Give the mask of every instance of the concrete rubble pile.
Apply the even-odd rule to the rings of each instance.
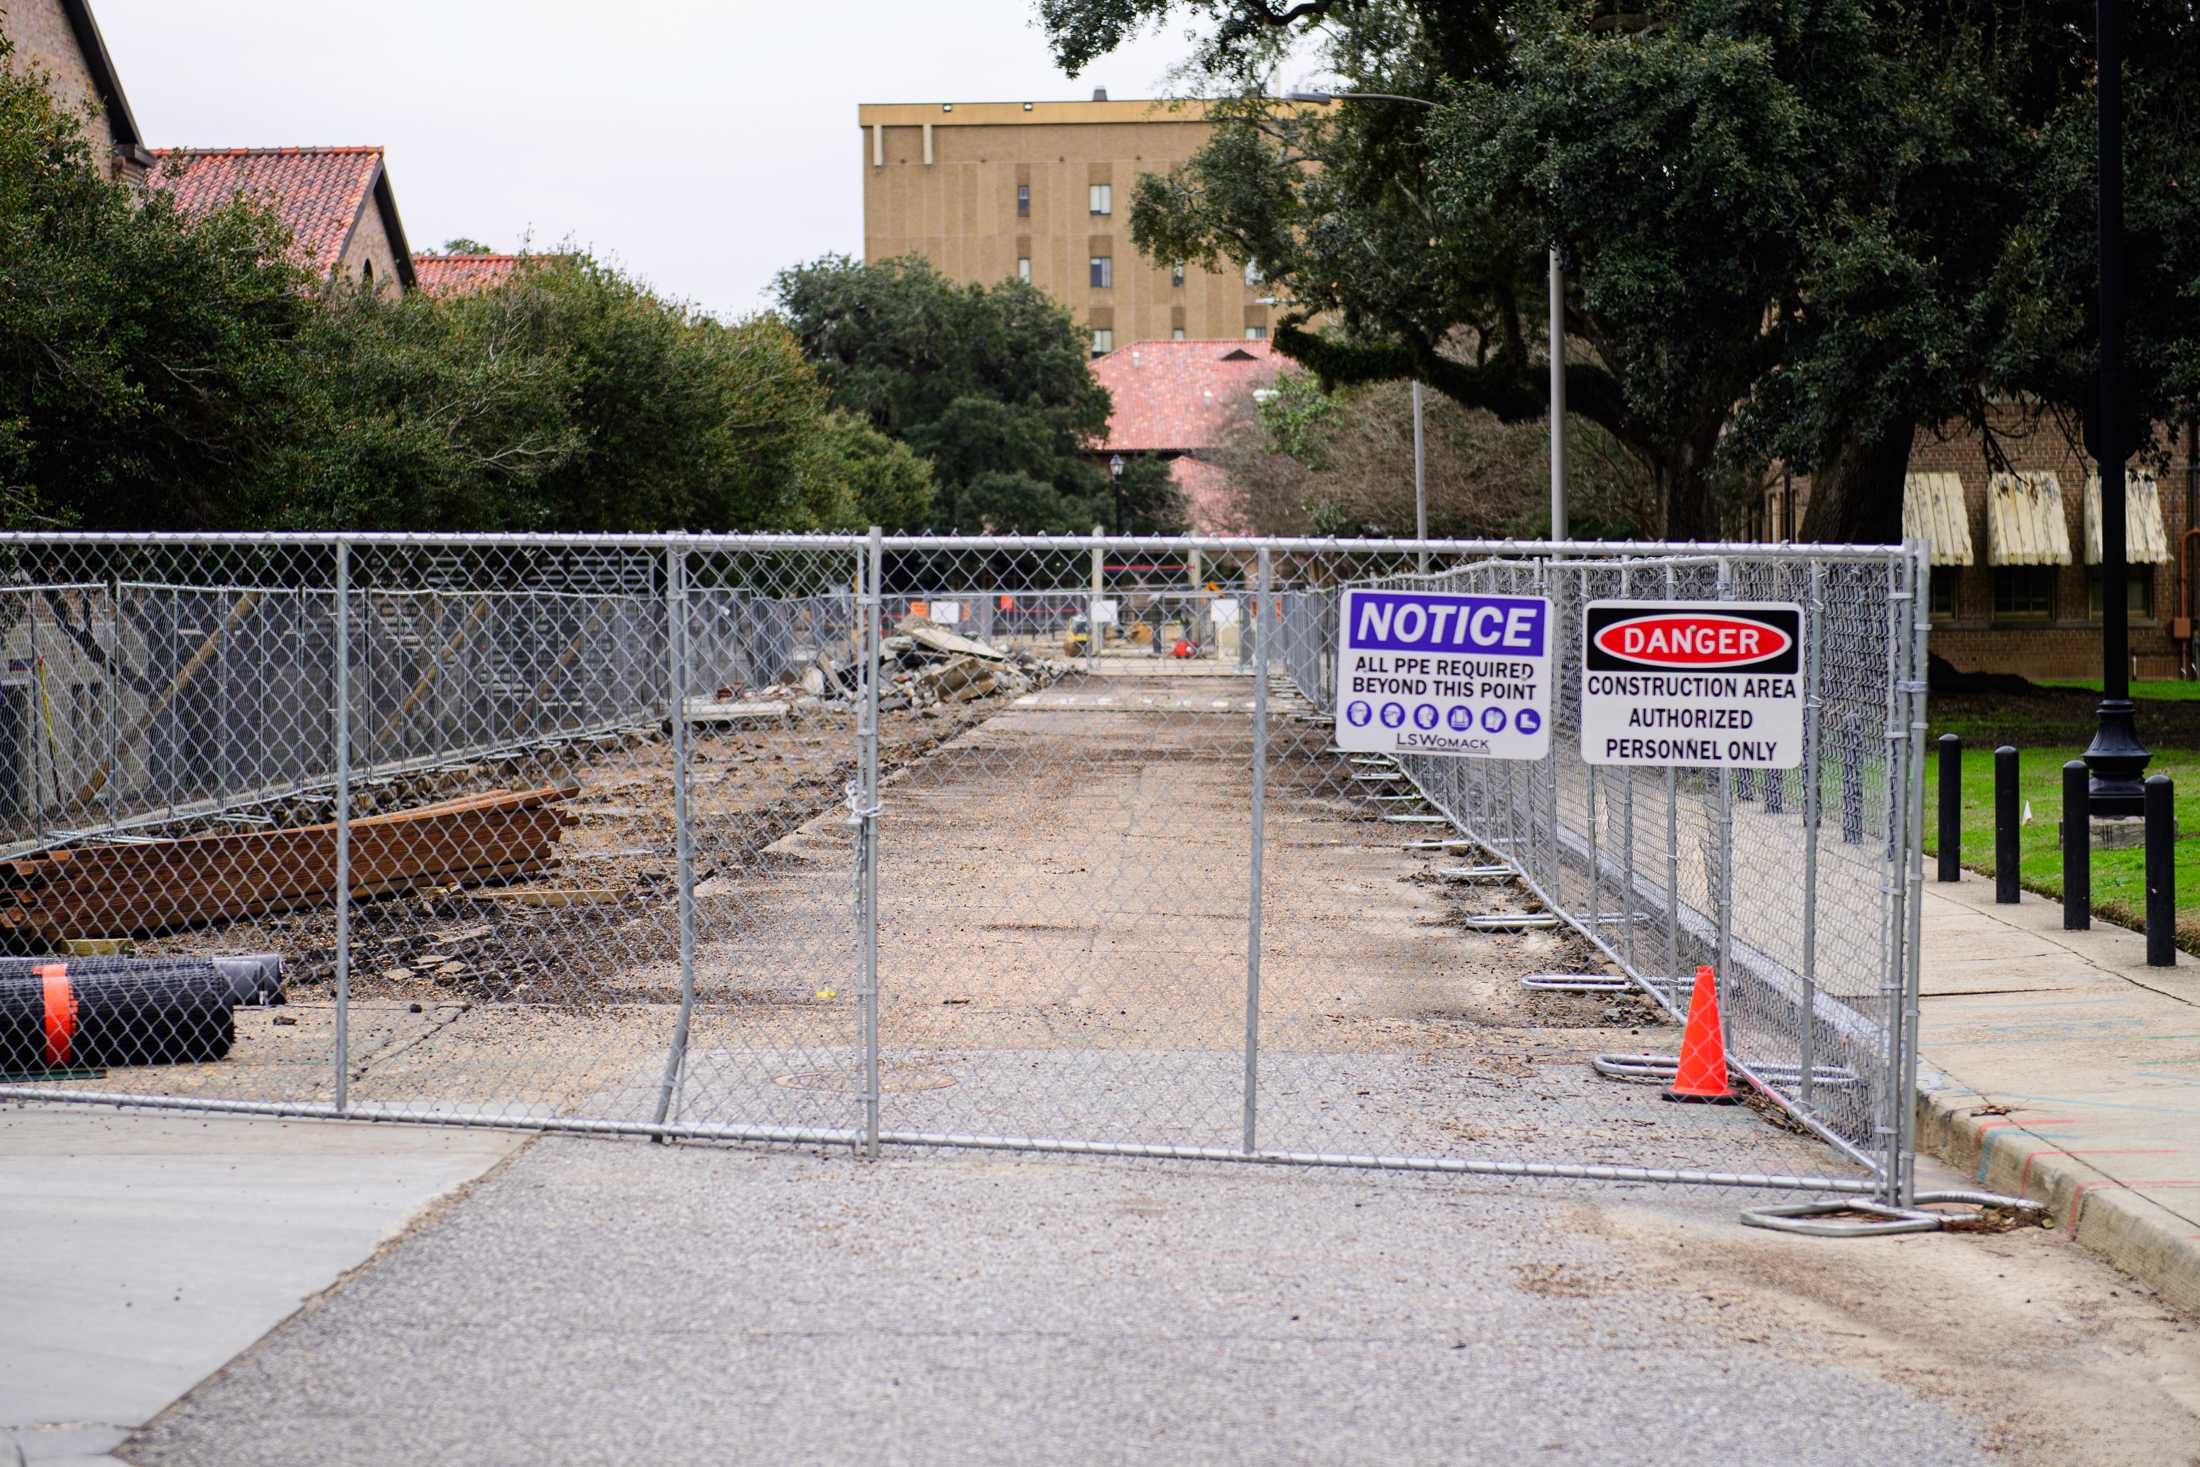
[[[1063,674],[1063,667],[1021,651],[1010,652],[958,633],[926,618],[909,616],[880,641],[881,711],[915,710],[926,715],[946,705],[964,704],[995,696],[1017,696],[1047,685]],[[690,702],[691,722],[758,724],[792,719],[825,705],[852,703],[862,696],[861,668],[855,658],[820,653],[775,686],[741,691],[722,689],[715,700]]]

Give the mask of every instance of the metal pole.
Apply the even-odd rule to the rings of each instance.
[[[1549,251],[1549,355],[1550,361],[1551,539],[1564,540],[1568,534],[1566,439],[1565,415],[1566,411],[1564,310],[1565,292],[1563,266],[1557,248]]]
[[[1425,478],[1424,410],[1423,384],[1416,378],[1411,384],[1416,526],[1416,539],[1425,542],[1429,535]],[[1424,573],[1428,570],[1428,552],[1424,549],[1418,553],[1418,569]]]
[[[864,1061],[864,1151],[873,1160],[879,1155],[881,1126],[878,881],[880,789],[881,609],[883,581],[883,537],[881,527],[870,527],[862,606],[864,633],[864,703],[859,726],[861,772],[859,843],[861,852],[862,986]]]
[[[2082,760],[2074,759],[2064,763],[2062,789],[2062,834],[2063,927],[2067,930],[2089,930],[2090,924],[2090,822],[2088,812],[2088,770]]]
[[[2148,966],[2164,967],[2176,965],[2175,827],[2172,779],[2157,773],[2145,783],[2144,871],[2145,883],[2145,929]]]
[[[1097,662],[1102,634],[1099,622],[1099,608],[1104,588],[1104,552],[1100,545],[1095,544],[1091,552],[1091,592],[1088,610],[1088,675],[1097,675]],[[1102,535],[1102,526],[1095,524],[1093,531],[1096,540]]]
[[[2125,464],[2131,448],[2123,423],[2124,323],[2127,266],[2123,202],[2121,39],[2117,0],[2096,0],[2098,182],[2097,186],[2099,374],[2095,455],[2100,472],[2103,602],[2103,690],[2096,732],[2084,756],[2092,774],[2090,805],[2093,814],[2129,816],[2143,813],[2142,779],[2150,754],[2139,741],[2129,686]]]
[[[1667,765],[1663,771],[1667,818],[1666,841],[1666,979],[1670,985],[1680,985],[1683,976],[1679,953],[1678,886],[1679,866],[1678,775],[1675,766]],[[1664,568],[1665,600],[1672,602],[1676,589],[1676,575],[1669,561]]]
[[[1907,946],[1903,965],[1897,1073],[1897,1116],[1891,1172],[1896,1184],[1892,1200],[1896,1206],[1911,1207],[1915,1194],[1917,1083],[1920,1062],[1922,913],[1924,879],[1923,838],[1923,784],[1930,610],[1926,593],[1930,578],[1924,551],[1919,546],[1907,556],[1908,603],[1912,616],[1908,674],[1903,690],[1907,698],[1910,730],[1905,783],[1907,810],[1904,895],[1907,902]]]
[[[693,839],[689,797],[688,719],[686,713],[688,668],[687,641],[688,619],[686,554],[680,548],[668,547],[665,553],[668,701],[674,754],[673,779],[678,895],[680,998],[673,1038],[667,1057],[655,1114],[655,1124],[664,1125],[671,1113],[684,1068],[696,991]]]
[[[1247,953],[1247,983],[1244,1052],[1243,1150],[1250,1155],[1257,1150],[1258,1055],[1263,906],[1269,658],[1264,654],[1256,661],[1254,703],[1250,877]],[[1271,598],[1271,553],[1265,546],[1258,551],[1257,566],[1259,617],[1268,618]]]
[[[1718,888],[1716,892],[1717,940],[1715,975],[1716,990],[1721,995],[1720,1014],[1728,1049],[1732,1049],[1732,1004],[1723,1000],[1733,991],[1730,967],[1732,932],[1732,910],[1733,812],[1731,771],[1722,765],[1718,770]],[[1732,575],[1731,562],[1722,556],[1717,565],[1717,600],[1729,599]]]
[[[2019,755],[2014,747],[2003,745],[1995,750],[1995,903],[2016,904],[2020,899],[2019,876]]]
[[[335,1105],[339,1114],[348,1113],[348,1012],[350,992],[351,838],[350,701],[350,567],[348,542],[339,541],[335,548],[335,612],[334,725],[336,793],[334,818],[336,846],[334,879],[336,903],[335,964],[336,1007],[334,1045],[335,1077]]]
[[[1823,563],[1813,559],[1810,569],[1808,598],[1805,610],[1804,688],[1805,708],[1803,762],[1804,832],[1803,899],[1801,943],[1802,1023],[1801,1027],[1799,1101],[1806,1110],[1814,1103],[1818,843],[1822,804],[1821,777],[1822,745],[1821,727],[1823,666]]]
[[[1951,733],[1942,735],[1938,742],[1938,880],[1944,884],[1960,881],[1962,742],[1961,736]]]

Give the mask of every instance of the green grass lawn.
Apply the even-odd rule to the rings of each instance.
[[[2061,765],[2082,753],[2081,745],[2020,747],[2020,803],[2030,801],[2032,821],[2019,830],[2020,885],[2028,892],[2060,900],[2062,893],[2058,826],[2061,815]],[[1976,872],[1994,872],[1994,780],[1992,744],[1973,737],[1984,730],[1969,727],[1946,730],[1936,720],[1928,738],[1925,848],[1937,855],[1938,755],[1932,743],[1944,730],[1965,734],[1961,863]],[[2186,952],[2200,954],[2200,749],[2157,748],[2147,772],[2169,775],[2175,783],[2174,809],[2182,838],[2176,843],[2177,943]],[[2132,927],[2142,926],[2145,898],[2143,849],[2094,850],[2091,860],[2092,902],[2096,916]]]
[[[2147,680],[2131,682],[2131,695],[2135,701],[2200,701],[2200,681],[2174,680]],[[2041,680],[2041,686],[2084,690],[2099,693],[2102,686],[2101,680],[2096,678],[2088,680]]]

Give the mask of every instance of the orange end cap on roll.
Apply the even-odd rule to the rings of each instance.
[[[67,1066],[72,1058],[77,1018],[77,1003],[65,964],[47,964],[35,969],[43,984],[43,1002],[44,1062],[49,1069]]]

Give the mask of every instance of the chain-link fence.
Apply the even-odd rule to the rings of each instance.
[[[1901,551],[1189,540],[825,537],[0,537],[0,833],[1,1096],[715,1137],[1098,1152],[1631,1182],[1674,1181],[1905,1197],[1910,1175],[1923,657],[1915,556]],[[1579,757],[1582,610],[1616,600],[1794,601],[1804,607],[1808,745],[1801,770],[1607,769]],[[1556,649],[1551,754],[1542,760],[1352,757],[1332,743],[1340,595],[1385,586],[1549,597]],[[1695,964],[1713,966],[1737,1080],[1795,1123],[1787,1131],[1639,1104],[1665,1056],[1633,1052],[1686,1016]],[[1528,968],[1598,957],[1622,975],[1588,1001],[1520,982]]]

